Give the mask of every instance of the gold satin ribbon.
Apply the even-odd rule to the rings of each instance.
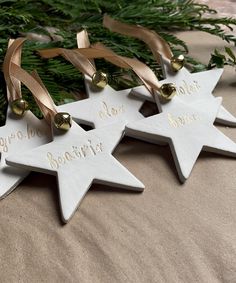
[[[140,39],[141,40],[147,44],[152,52],[154,57],[159,64],[161,64],[161,61],[160,56],[162,56],[170,60],[173,56],[173,54],[167,42],[154,31],[141,26],[122,23],[118,21],[113,19],[107,15],[104,15],[103,22],[103,26],[110,30],[110,31],[119,33],[125,35]]]
[[[139,60],[126,57],[118,55],[111,50],[100,43],[98,43],[94,45],[89,49],[80,49],[79,52],[83,54],[88,58],[103,58],[107,61],[119,67],[127,69],[132,69],[141,80],[149,91],[153,94],[153,89],[158,90],[159,90],[161,85],[159,83],[153,71],[146,65],[140,61]]]
[[[45,58],[53,58],[61,55],[70,62],[78,69],[83,73],[88,75],[92,77],[96,70],[94,66],[91,62],[91,59],[99,58],[103,58],[113,64],[122,68],[132,69],[142,81],[148,90],[153,94],[153,89],[159,91],[161,86],[158,81],[154,73],[148,66],[136,59],[132,59],[127,57],[121,56],[118,55],[111,50],[100,43],[90,46],[90,48],[82,48],[70,50],[62,48],[55,48],[51,49],[39,50],[40,55]],[[80,47],[89,45],[89,43],[86,32],[82,32],[77,34],[77,40]]]
[[[22,82],[32,93],[36,101],[46,120],[50,123],[52,118],[57,112],[53,101],[46,88],[36,72],[33,72],[31,75],[20,67],[20,61],[22,46],[26,38],[19,38],[15,40],[12,40],[10,45],[7,51],[4,59],[3,68],[4,75],[9,92],[9,101],[22,97],[21,94],[21,90],[20,86]]]
[[[58,56],[62,56],[84,74],[85,74],[91,77],[96,71],[95,67],[92,62],[81,53],[76,51],[75,49],[71,50],[62,48],[51,48],[53,49],[48,49],[40,50],[38,51],[40,55],[44,58],[48,58],[46,59],[53,58]]]
[[[24,38],[19,38],[15,40],[14,39],[10,39],[8,45],[8,49],[5,56],[3,64],[3,71],[7,89],[7,97],[9,102],[11,102],[16,99],[18,99],[22,97],[21,90],[21,85],[20,81],[15,78],[10,76],[10,62],[12,62],[19,66],[21,65],[21,58],[22,46],[26,39]]]
[[[25,85],[31,92],[35,99],[47,122],[51,123],[51,119],[57,114],[57,111],[54,103],[46,88],[43,84],[37,73],[34,71],[31,76],[27,71],[26,71],[17,65],[13,63],[11,63],[10,72],[10,76],[14,77],[15,78]]]
[[[161,86],[158,81],[153,71],[146,65],[138,60],[118,55],[111,50],[100,43],[90,46],[90,44],[87,31],[83,31],[78,33],[77,38],[78,49],[70,50],[62,48],[58,48],[42,50],[39,51],[40,55],[45,58],[52,58],[61,55],[83,73],[91,77],[96,71],[95,65],[93,59],[98,58],[103,58],[113,64],[122,68],[132,69],[142,81],[153,96],[155,90],[159,91]],[[57,113],[55,106],[46,88],[35,71],[32,76],[25,71],[20,67],[20,58],[22,45],[25,40],[24,38],[19,38],[10,43],[4,62],[4,74],[8,90],[8,99],[11,101],[18,98],[21,98],[21,91],[20,82],[24,83],[29,88],[46,119],[49,119]],[[155,31],[152,31],[140,26],[136,26],[128,25],[112,19],[105,14],[103,23],[105,27],[113,31],[138,38],[144,41],[150,48],[157,61],[160,62],[160,53],[169,60],[173,55],[169,46]]]
[[[77,33],[77,46],[79,49],[82,48],[89,48],[90,46],[89,36],[88,35],[87,30],[82,30],[82,31]],[[96,68],[95,63],[93,59],[90,59],[91,64],[94,66],[94,67],[96,71]]]

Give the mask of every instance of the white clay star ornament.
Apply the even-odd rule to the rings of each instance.
[[[169,144],[181,182],[186,182],[199,155],[202,150],[208,151],[230,156],[236,157],[236,144],[216,128],[213,124],[221,103],[222,99],[220,98],[213,99],[211,104],[206,104],[205,100],[196,101],[194,105],[185,105],[177,96],[165,105],[165,111],[159,114],[128,124],[125,131],[131,136],[136,138],[154,143],[164,142]]]
[[[194,103],[200,100],[204,99],[209,106],[215,98],[212,94],[213,91],[223,72],[223,69],[216,69],[195,73],[191,73],[184,67],[176,72],[172,70],[169,60],[163,58],[163,71],[165,79],[159,82],[162,84],[173,83],[176,87],[177,97],[178,95],[179,99],[185,103],[190,104]],[[231,126],[236,126],[236,118],[230,113],[221,105],[218,112],[216,116],[216,122],[226,125]],[[143,86],[140,86],[133,89],[133,93],[137,96],[141,98],[153,101],[153,97],[147,89]],[[165,111],[165,105],[161,106],[159,105],[159,111]]]
[[[24,41],[23,37],[18,39],[9,41],[9,47],[4,62],[4,74],[7,86],[7,95],[9,102],[9,104],[6,115],[6,121],[4,126],[0,127],[0,199],[5,197],[16,188],[19,183],[30,173],[30,171],[7,166],[5,159],[10,155],[12,155],[29,150],[48,142],[51,140],[51,132],[49,127],[44,120],[39,120],[32,112],[28,110],[28,104],[21,96],[20,82],[9,76],[9,69],[11,69],[11,62],[13,61],[20,65],[20,60],[21,48]]]
[[[60,203],[63,221],[68,222],[78,207],[85,194],[93,183],[103,184],[136,191],[143,191],[144,185],[135,177],[112,156],[112,152],[116,146],[121,137],[119,131],[112,126],[89,131],[85,131],[73,121],[72,127],[67,132],[63,133],[55,131],[54,139],[51,143],[41,146],[23,154],[19,152],[7,158],[7,164],[24,169],[51,174],[57,176],[60,198]]]
[[[18,153],[22,153],[33,148],[49,142],[51,134],[50,133],[50,129],[44,120],[40,120],[30,111],[26,112],[23,117],[19,118],[8,108],[6,120],[6,124],[0,128],[0,152],[1,156],[0,167],[0,198],[3,198],[16,188],[19,183],[30,173],[30,171],[11,167],[6,164],[5,160],[9,155],[13,155]]]

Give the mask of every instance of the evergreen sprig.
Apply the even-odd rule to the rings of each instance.
[[[52,38],[46,27],[52,27],[57,29],[58,41],[52,41],[45,43],[34,41],[28,41],[25,45],[23,51],[22,66],[29,71],[36,69],[57,104],[65,103],[77,99],[77,94],[84,91],[83,82],[83,76],[72,66],[62,58],[57,58],[50,60],[45,60],[39,57],[36,50],[44,48],[60,47],[69,48],[76,48],[75,33],[84,28],[88,30],[92,44],[100,41],[121,55],[136,57],[149,65],[160,76],[160,69],[149,50],[139,40],[112,33],[102,27],[102,20],[104,13],[124,22],[142,25],[159,33],[170,45],[175,54],[182,53],[187,54],[188,50],[187,44],[170,32],[178,30],[195,30],[204,31],[217,36],[229,43],[236,44],[236,37],[225,32],[224,27],[231,29],[236,23],[236,19],[215,17],[216,11],[211,9],[206,5],[196,3],[191,0],[113,0],[85,0],[81,1],[75,0],[0,0],[0,30],[1,34],[0,45],[0,64],[2,64],[6,50],[9,37],[15,38],[30,33],[43,35]],[[117,89],[134,86],[137,82],[133,73],[122,70],[107,63],[102,60],[97,60],[97,66],[110,74],[110,83]],[[215,50],[208,65],[204,65],[194,59],[187,56],[187,61],[193,70],[201,70],[214,67],[220,67],[227,64],[235,67],[236,61],[231,49],[226,49],[225,55]],[[4,117],[6,106],[5,90],[3,77],[1,74],[0,103],[0,124],[4,124]],[[32,110],[38,115],[41,115],[28,92],[24,88],[24,94],[29,102]]]

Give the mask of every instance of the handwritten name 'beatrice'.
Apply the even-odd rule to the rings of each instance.
[[[87,142],[80,146],[71,146],[71,148],[67,151],[66,151],[61,154],[56,156],[54,155],[50,152],[47,153],[47,158],[52,169],[57,169],[64,165],[69,163],[70,162],[80,159],[84,159],[87,157],[91,156],[95,156],[102,152],[103,152],[103,145],[101,142],[93,144],[92,141],[88,139]]]

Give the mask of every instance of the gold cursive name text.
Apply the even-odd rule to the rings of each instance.
[[[103,145],[101,142],[94,144],[93,144],[91,140],[88,139],[86,143],[80,146],[72,146],[69,150],[64,152],[61,154],[56,156],[54,155],[50,152],[47,153],[47,158],[52,169],[57,169],[63,165],[64,165],[74,160],[79,159],[83,159],[90,156],[95,156],[103,151]]]
[[[186,114],[179,116],[175,116],[169,113],[168,114],[168,121],[171,126],[175,128],[179,128],[184,126],[187,125],[191,124],[197,121],[200,121],[201,119],[201,117],[197,114]]]
[[[116,116],[125,112],[124,105],[116,106],[118,107],[112,106],[108,106],[108,105],[104,100],[102,103],[102,109],[98,112],[99,116],[101,119],[105,119],[110,118]]]
[[[178,96],[185,95],[191,95],[195,93],[199,93],[198,92],[201,88],[198,82],[196,81],[195,80],[190,83],[188,83],[184,80],[183,79],[181,83],[177,88],[177,94]]]
[[[31,128],[27,123],[26,130],[24,131],[19,130],[15,132],[14,132],[9,135],[5,137],[0,137],[0,152],[7,152],[9,151],[9,147],[12,143],[28,139],[29,140],[35,137],[39,137],[39,138],[43,136],[43,134],[39,129],[35,129]]]

